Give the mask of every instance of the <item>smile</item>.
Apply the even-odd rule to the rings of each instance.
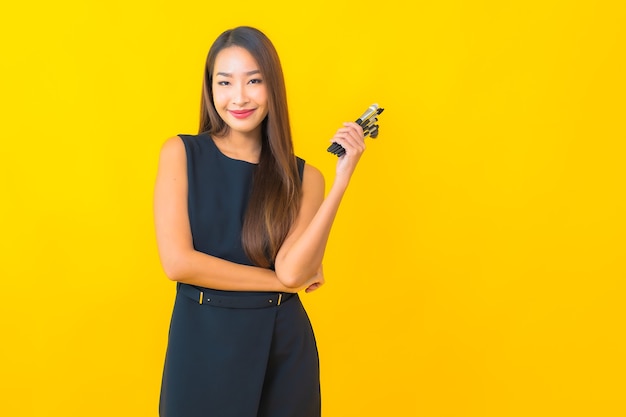
[[[235,118],[240,119],[244,119],[251,115],[256,109],[250,109],[248,110],[229,110],[229,113],[233,115]]]

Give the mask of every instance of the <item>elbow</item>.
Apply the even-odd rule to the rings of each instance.
[[[305,283],[313,277],[316,273],[315,271],[295,270],[287,268],[280,268],[277,264],[275,270],[277,278],[281,283],[283,285],[288,288],[295,289],[301,288]]]
[[[183,280],[187,276],[187,272],[184,266],[186,263],[181,260],[180,256],[176,257],[172,256],[170,257],[163,257],[161,261],[162,268],[167,278],[171,281],[177,282]]]
[[[165,274],[167,278],[171,281],[177,282],[181,280],[183,275],[182,275],[178,269],[170,267],[165,267],[164,265],[163,269]]]
[[[292,275],[281,275],[277,274],[277,277],[281,284],[288,288],[293,289],[295,289],[301,286],[299,278]]]
[[[162,268],[167,278],[171,281],[175,281],[175,282],[179,281],[182,277],[182,273],[180,269],[176,265],[169,263],[163,262],[162,264]]]
[[[280,262],[279,263],[277,258],[274,269],[277,278],[279,282],[283,285],[288,288],[294,288],[298,287],[299,278],[294,272],[294,271],[288,268]]]
[[[276,257],[274,264],[274,269],[277,278],[279,282],[283,285],[288,288],[293,289],[297,288],[301,286],[303,282],[301,271],[298,271],[298,268],[295,268],[293,264],[286,261],[285,257],[280,254]]]

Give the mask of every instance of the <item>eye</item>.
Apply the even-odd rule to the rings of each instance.
[[[217,83],[216,84],[220,86],[226,86],[230,84],[228,81],[217,81]]]
[[[262,83],[262,79],[256,78],[258,79],[251,79],[249,82],[249,84],[258,84]]]

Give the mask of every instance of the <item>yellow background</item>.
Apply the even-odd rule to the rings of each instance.
[[[0,9],[1,132],[0,291],[0,416],[156,416],[161,372],[175,287],[160,270],[154,241],[151,198],[159,147],[168,136],[196,132],[203,64],[210,43],[225,29],[242,24],[258,26],[274,41],[284,65],[297,152],[332,179],[335,157],[325,152],[327,141],[342,121],[354,119],[375,101],[383,107],[380,136],[369,145],[338,216],[325,261],[326,287],[303,297],[318,337],[322,369],[324,416],[625,416],[625,239],[625,9],[622,1],[339,1],[297,2],[221,1],[74,1],[6,3]]]

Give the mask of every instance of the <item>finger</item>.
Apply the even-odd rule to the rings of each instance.
[[[348,133],[352,134],[356,134],[357,137],[361,137],[364,136],[362,127],[356,123],[352,122],[343,122],[343,127],[338,129],[337,132],[339,134]]]
[[[337,155],[341,158],[346,155],[352,155],[357,156],[364,152],[364,148],[362,143],[361,145],[353,143],[349,140],[341,139],[337,139],[336,142],[338,144],[337,151],[338,151]]]
[[[364,136],[362,128],[355,123],[351,123],[347,128],[344,134],[346,139],[350,140],[356,145],[364,143],[365,136]]]
[[[356,136],[362,137],[364,136],[363,132],[363,128],[358,124],[354,122],[345,122],[344,125],[344,127],[349,129],[353,131],[358,135]]]
[[[362,130],[358,125],[354,124],[354,126],[348,126],[341,128],[337,130],[336,135],[342,136],[346,135],[352,137],[356,139],[364,137],[363,131]]]
[[[356,132],[352,131],[341,134],[337,134],[332,140],[345,148],[348,147],[355,151],[362,152],[365,150],[365,146],[364,137],[360,136]]]
[[[337,139],[341,139],[350,141],[354,143],[363,142],[364,137],[360,131],[354,128],[341,128],[334,134],[333,140]]]
[[[320,284],[318,283],[314,283],[305,289],[305,292],[308,293],[313,291],[320,287]]]
[[[337,144],[332,146],[337,150],[344,149],[345,153],[354,154],[358,154],[364,152],[365,148],[364,137],[362,128],[357,123],[351,122],[346,122],[343,127],[338,129],[333,137],[329,142]],[[343,156],[343,152],[342,154],[338,156]]]
[[[333,137],[333,141],[335,139],[346,139],[351,138],[358,137],[358,135],[348,129],[341,129],[337,131]]]

